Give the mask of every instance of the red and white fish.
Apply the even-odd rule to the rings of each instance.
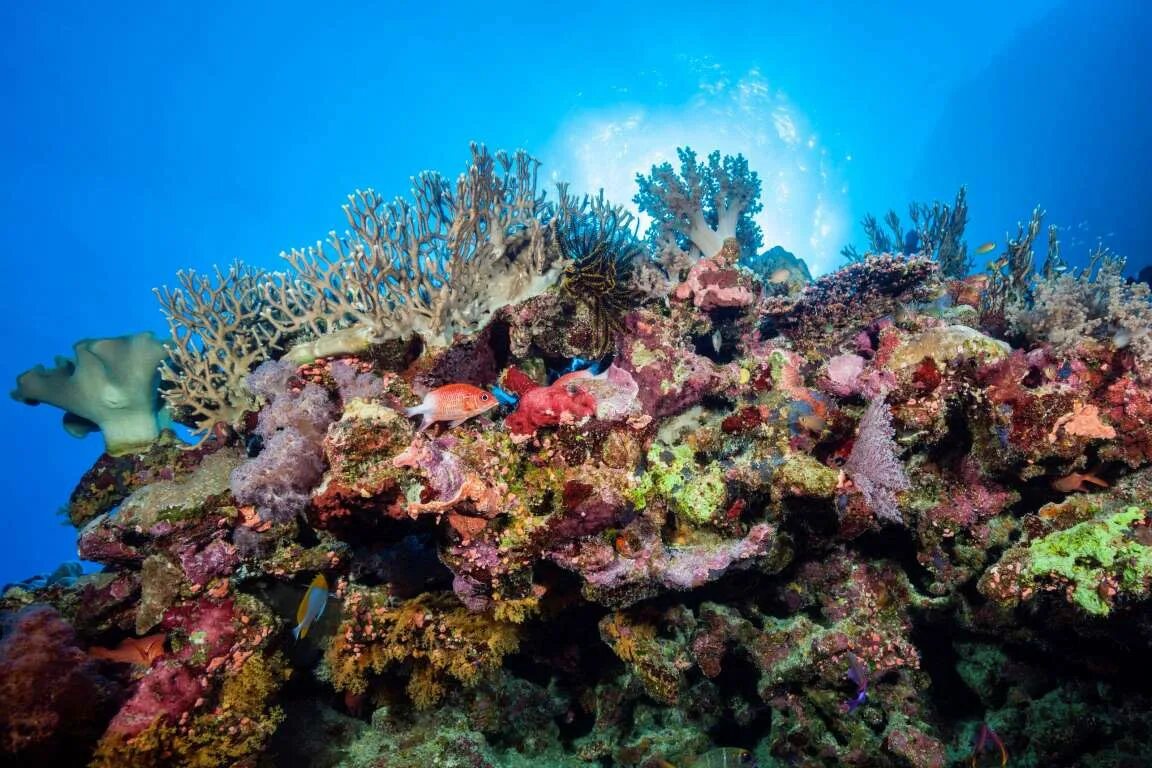
[[[452,428],[468,419],[481,414],[497,406],[498,402],[496,396],[484,389],[466,383],[455,383],[439,387],[427,393],[420,405],[405,409],[406,416],[410,417],[419,415],[422,419],[418,431],[423,431],[434,423],[447,421]]]

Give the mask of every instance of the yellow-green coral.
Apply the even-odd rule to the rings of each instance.
[[[1028,574],[1036,579],[1066,582],[1069,598],[1087,612],[1096,615],[1107,615],[1111,610],[1113,598],[1118,595],[1137,597],[1147,596],[1152,578],[1152,548],[1133,538],[1133,524],[1144,520],[1145,512],[1135,506],[1099,519],[1086,521],[1031,542],[1028,551]]]
[[[660,638],[657,633],[657,627],[646,617],[635,612],[619,611],[603,617],[599,625],[601,638],[606,642],[641,684],[647,694],[658,701],[671,705],[678,701],[683,679],[682,670],[690,666],[679,645],[674,641]]]
[[[486,613],[471,613],[450,593],[429,593],[395,604],[383,589],[354,590],[345,598],[342,622],[326,653],[331,681],[336,689],[357,694],[367,691],[370,674],[379,674],[395,664],[410,663],[411,671],[407,688],[409,695],[418,708],[425,709],[438,702],[446,690],[447,680],[453,679],[467,686],[476,684],[485,674],[498,668],[504,656],[516,650],[519,643],[519,630],[513,623],[498,620]]]
[[[727,494],[722,471],[716,466],[701,467],[695,462],[693,449],[685,444],[673,447],[656,444],[648,452],[648,470],[641,478],[636,487],[629,492],[630,499],[638,509],[643,509],[656,498],[664,499],[671,510],[686,520],[696,524],[703,524],[712,520],[725,502]]]

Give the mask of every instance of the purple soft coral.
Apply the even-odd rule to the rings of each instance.
[[[898,457],[889,408],[882,398],[878,397],[869,402],[860,421],[857,437],[843,470],[863,496],[870,509],[881,519],[899,523],[903,522],[897,503],[896,494],[910,487],[909,480]]]
[[[319,483],[325,467],[322,442],[328,427],[337,415],[325,389],[313,383],[306,383],[298,389],[292,387],[295,368],[283,362],[270,362],[259,366],[247,380],[253,392],[271,401],[260,413],[256,433],[264,439],[264,447],[259,455],[243,464],[231,473],[230,487],[238,504],[255,506],[262,518],[272,520],[290,520],[305,510],[313,488]]]

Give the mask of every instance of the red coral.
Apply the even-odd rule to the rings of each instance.
[[[204,686],[194,673],[178,662],[166,662],[150,671],[141,681],[135,693],[115,716],[108,728],[108,732],[130,736],[138,734],[159,718],[163,718],[170,722],[177,722],[182,715],[192,709],[204,691]]]
[[[100,675],[97,663],[78,647],[74,629],[53,609],[46,606],[32,606],[20,612],[0,644],[0,753],[17,756],[21,765],[45,761],[49,764],[72,764],[71,752],[84,754],[101,732],[114,707],[120,688]]]
[[[763,423],[764,419],[760,406],[747,406],[724,418],[721,423],[721,428],[725,433],[734,434],[748,434]]]
[[[540,427],[579,422],[594,415],[596,411],[596,401],[594,397],[579,387],[578,383],[558,384],[545,387],[539,387],[525,393],[521,398],[516,411],[507,417],[505,424],[512,433],[518,435],[532,435]]]
[[[504,375],[503,384],[503,388],[518,397],[522,397],[529,392],[540,387],[538,383],[525,373],[518,368],[514,367],[510,367]]]

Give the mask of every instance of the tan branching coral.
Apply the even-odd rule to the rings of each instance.
[[[235,262],[226,272],[216,267],[215,278],[189,270],[177,272],[178,287],[154,289],[170,328],[172,339],[167,345],[169,357],[162,365],[163,395],[178,419],[202,433],[203,440],[218,423],[238,428],[245,413],[256,408],[256,399],[243,383],[249,372],[261,362],[272,357],[279,338],[279,330],[263,315],[257,286],[268,277],[263,271]]]
[[[389,202],[373,190],[355,192],[344,209],[351,229],[344,237],[332,232],[326,242],[283,255],[293,269],[288,275],[276,275],[264,285],[265,317],[283,332],[307,331],[315,340],[293,346],[287,356],[300,363],[325,355],[356,352],[383,341],[417,334],[432,347],[448,346],[456,335],[479,331],[499,308],[538,295],[555,283],[565,266],[556,249],[549,248],[551,209],[537,190],[538,161],[524,152],[491,154],[484,146],[472,144],[472,163],[453,185],[437,173],[426,172],[415,177],[411,201],[399,197]]]
[[[1030,299],[1008,303],[1007,318],[1012,328],[1031,342],[1049,343],[1059,355],[1068,355],[1083,344],[1106,343],[1117,349],[1130,349],[1143,375],[1152,374],[1152,293],[1146,283],[1126,281],[1122,274],[1125,260],[1100,247],[1092,256],[1088,268],[1082,272],[1056,273],[1036,276]]]

